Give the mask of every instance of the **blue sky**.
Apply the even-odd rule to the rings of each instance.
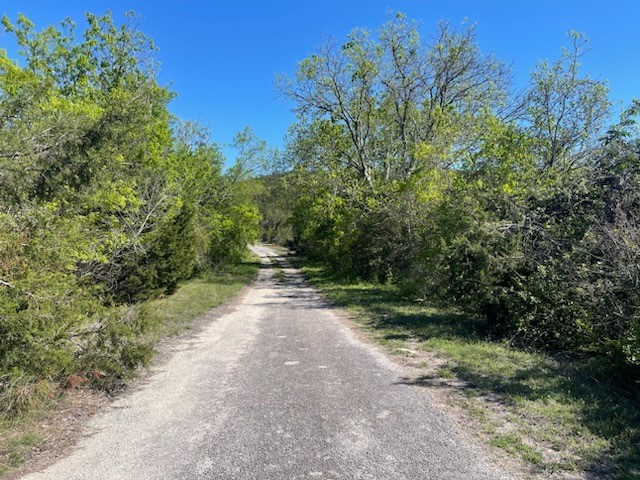
[[[478,42],[481,48],[512,64],[517,84],[524,86],[531,70],[540,59],[555,59],[567,43],[565,33],[571,29],[585,32],[589,38],[592,50],[584,59],[585,71],[595,78],[608,80],[612,99],[624,105],[640,95],[640,1],[634,0],[540,0],[536,1],[502,0],[451,1],[337,0],[296,1],[292,0],[230,0],[226,1],[182,0],[93,1],[67,0],[0,0],[0,12],[14,19],[21,11],[40,27],[59,22],[67,16],[80,21],[85,11],[101,13],[109,9],[119,21],[125,11],[134,10],[143,17],[139,28],[153,39],[159,48],[158,58],[162,66],[160,81],[179,94],[170,106],[173,113],[185,119],[200,121],[212,130],[214,141],[224,144],[231,142],[234,133],[248,125],[272,146],[281,147],[287,128],[295,119],[288,105],[276,95],[273,76],[277,73],[293,73],[298,61],[313,53],[328,35],[340,40],[354,27],[375,29],[385,22],[388,10],[400,11],[423,22],[423,34],[428,35],[439,20],[445,19],[456,25],[465,18],[477,24]],[[17,50],[10,37],[1,33],[0,48],[6,48],[14,58]],[[233,149],[224,148],[227,157],[233,157]]]

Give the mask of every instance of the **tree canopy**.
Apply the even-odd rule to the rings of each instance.
[[[341,43],[332,39],[299,64],[295,76],[278,78],[280,93],[294,101],[299,120],[290,129],[287,156],[291,169],[276,185],[285,185],[291,198],[288,204],[291,245],[298,251],[324,261],[344,275],[400,284],[408,294],[429,304],[452,306],[485,318],[492,332],[530,346],[604,354],[628,365],[640,363],[640,307],[637,284],[638,157],[637,104],[632,105],[619,122],[611,121],[607,84],[584,74],[581,64],[588,50],[585,35],[569,31],[569,45],[556,61],[537,64],[526,89],[518,93],[511,83],[509,66],[492,55],[483,53],[476,41],[475,25],[439,23],[429,36],[422,36],[420,25],[397,13],[375,33],[357,28]],[[266,217],[283,214],[266,210]]]

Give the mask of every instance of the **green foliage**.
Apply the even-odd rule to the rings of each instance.
[[[259,211],[262,217],[261,226],[261,241],[268,243],[274,243],[280,245],[289,245],[293,239],[293,233],[290,221],[292,213],[293,203],[289,192],[290,176],[286,174],[280,174],[275,173],[260,177],[262,189],[256,198]]]
[[[194,213],[194,208],[186,204],[165,216],[155,229],[145,235],[151,238],[142,238],[142,243],[145,247],[138,250],[121,267],[120,277],[116,281],[117,287],[112,293],[121,303],[131,303],[164,293],[170,294],[174,292],[177,287],[179,280],[190,277],[193,271],[196,259]]]
[[[573,31],[568,34],[571,45],[571,49],[563,49],[562,58],[551,65],[547,62],[542,62],[532,74],[532,85],[528,95],[527,104],[528,128],[535,142],[537,157],[543,167],[571,166],[581,161],[581,155],[596,137],[594,134],[600,130],[609,113],[610,102],[607,97],[608,89],[605,83],[580,74],[580,59],[587,51],[588,40],[583,34]]]
[[[234,146],[239,152],[235,164],[220,178],[218,191],[213,195],[211,209],[201,217],[210,234],[207,245],[207,260],[209,265],[218,268],[227,264],[240,262],[244,256],[247,245],[257,241],[260,235],[261,216],[255,201],[261,184],[252,177],[266,170],[276,152],[268,150],[265,142],[258,139],[248,127],[236,135]]]
[[[297,103],[299,122],[290,129],[288,156],[292,168],[285,185],[294,200],[286,207],[295,249],[351,277],[399,284],[405,292],[433,305],[452,305],[487,320],[490,333],[527,346],[604,355],[621,366],[638,367],[638,321],[640,309],[638,261],[639,201],[637,103],[602,137],[610,106],[605,83],[582,74],[581,62],[587,48],[582,34],[569,33],[571,45],[555,63],[542,62],[531,75],[531,83],[524,95],[510,97],[504,64],[480,52],[473,27],[440,24],[434,41],[423,40],[416,24],[399,14],[381,27],[377,38],[366,32],[354,30],[340,50],[330,43],[300,64],[296,79],[280,79],[280,89]]]
[[[207,221],[211,234],[208,252],[210,264],[215,267],[240,261],[245,254],[247,245],[256,241],[259,235],[259,223],[261,218],[256,206],[246,204],[233,205],[222,213],[211,216]]]
[[[174,93],[158,84],[153,42],[135,28],[132,14],[119,26],[108,12],[104,17],[87,14],[88,28],[77,38],[72,20],[40,31],[23,15],[14,23],[4,16],[2,23],[7,32],[15,35],[24,61],[17,63],[0,51],[0,289],[0,410],[13,414],[30,405],[29,397],[39,398],[44,384],[63,386],[71,374],[110,389],[151,357],[151,347],[143,335],[149,324],[143,310],[131,305],[161,295],[174,293],[180,281],[188,278],[196,271],[241,260],[249,242],[255,240],[259,218],[253,200],[251,173],[245,166],[257,158],[251,146],[266,147],[246,131],[238,141],[247,146],[242,164],[223,173],[223,158],[201,127],[173,119],[167,107]]]

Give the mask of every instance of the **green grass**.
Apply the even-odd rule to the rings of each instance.
[[[320,288],[333,303],[346,309],[371,337],[395,354],[419,351],[428,358],[423,363],[424,374],[410,383],[444,389],[475,420],[476,428],[489,443],[525,461],[533,470],[546,478],[556,472],[589,472],[593,477],[621,480],[640,479],[640,384],[626,379],[603,359],[552,355],[513,348],[504,341],[490,340],[482,321],[461,314],[429,308],[402,296],[397,287],[348,280],[333,276],[320,266],[304,261],[303,272],[311,282]],[[301,260],[293,258],[294,263],[301,264]]]
[[[192,321],[207,311],[224,303],[233,297],[256,276],[259,264],[259,258],[251,255],[243,263],[229,267],[225,271],[207,273],[198,278],[184,282],[173,295],[148,302],[144,307],[146,314],[150,317],[150,321],[153,326],[151,333],[154,343],[165,337],[175,335],[189,328]]]
[[[281,269],[277,269],[274,274],[274,276],[279,283],[283,283],[286,282],[286,276],[283,270]]]
[[[229,268],[222,272],[205,274],[198,278],[184,282],[173,295],[148,302],[142,307],[150,322],[151,327],[146,334],[146,341],[154,344],[167,337],[175,335],[189,328],[194,320],[212,308],[219,306],[232,298],[257,275],[259,263],[258,257],[251,255],[241,264]],[[39,403],[39,406],[16,418],[5,419],[0,416],[0,477],[23,464],[26,454],[44,442],[39,427],[50,408],[55,408],[56,404],[53,400],[47,403]]]
[[[22,454],[27,450],[33,447],[36,447],[44,441],[43,437],[33,432],[29,432],[12,439],[8,442],[9,448],[8,460],[11,467],[17,467],[22,463],[23,459]]]
[[[24,461],[24,457],[34,448],[36,448],[44,442],[44,438],[40,434],[35,431],[25,431],[25,424],[28,420],[22,419],[17,419],[11,422],[0,422],[0,476],[5,474],[21,465]],[[30,424],[34,418],[30,418],[28,421]],[[30,425],[29,428],[35,428]]]

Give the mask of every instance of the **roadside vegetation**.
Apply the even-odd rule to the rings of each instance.
[[[298,119],[289,132],[285,167],[265,180],[266,189],[260,196],[264,240],[284,243],[311,266],[307,272],[337,303],[352,308],[379,340],[398,352],[417,351],[438,356],[433,378],[452,380],[495,444],[546,471],[589,471],[618,478],[638,477],[638,407],[640,400],[640,137],[637,120],[640,104],[636,100],[621,113],[613,111],[606,83],[583,72],[589,49],[585,35],[569,31],[567,45],[556,60],[543,61],[533,68],[528,86],[515,89],[509,66],[477,45],[475,25],[441,23],[426,34],[418,23],[396,13],[375,32],[355,29],[342,41],[330,40],[298,64],[296,75],[278,78],[280,92],[294,103]]]
[[[427,307],[402,293],[396,285],[347,280],[319,264],[293,257],[294,264],[303,265],[302,271],[311,282],[322,290],[331,302],[346,309],[361,328],[399,360],[416,368],[416,376],[405,379],[408,383],[444,392],[446,404],[462,409],[466,418],[485,441],[524,461],[534,473],[546,478],[563,478],[563,474],[582,474],[586,472],[598,478],[633,479],[640,475],[640,405],[637,388],[621,381],[615,367],[605,359],[576,354],[560,353],[553,354],[515,347],[506,339],[492,336],[485,320],[468,316],[456,310]]]
[[[300,121],[291,127],[287,173],[271,179],[287,186],[271,195],[287,195],[287,202],[271,202],[289,208],[290,244],[298,252],[320,260],[348,277],[394,284],[431,305],[453,306],[486,319],[492,331],[523,345],[606,356],[625,370],[640,367],[640,138],[637,127],[640,104],[636,101],[617,119],[611,117],[606,84],[581,72],[581,65],[588,50],[584,35],[569,33],[569,45],[556,62],[541,62],[531,75],[531,82],[525,91],[514,94],[506,64],[480,52],[473,25],[455,29],[444,22],[424,41],[415,23],[398,14],[375,34],[355,29],[343,44],[329,43],[300,63],[295,78],[280,78],[280,91],[296,103]],[[265,224],[273,212],[264,209]]]
[[[241,263],[230,265],[219,271],[211,271],[183,283],[175,293],[166,297],[150,301],[144,307],[154,326],[149,333],[152,343],[157,343],[160,339],[178,334],[187,329],[191,328],[192,321],[210,310],[223,304],[237,295],[243,287],[249,284],[257,274],[260,261],[259,257],[252,254],[247,254]]]
[[[178,334],[192,327],[193,321],[209,310],[219,306],[233,298],[257,275],[259,259],[252,255],[247,255],[241,263],[230,265],[216,272],[211,271],[180,283],[179,287],[174,294],[151,300],[135,307],[145,311],[145,315],[148,320],[148,327],[137,341],[152,347],[164,339]],[[16,468],[43,448],[55,433],[55,429],[66,428],[51,422],[51,407],[66,408],[67,399],[65,395],[48,387],[44,397],[36,398],[31,392],[24,398],[31,402],[30,408],[22,408],[20,415],[4,416],[0,419],[0,476]],[[76,386],[86,385],[87,379],[75,375]],[[53,430],[48,429],[43,423],[49,425]]]
[[[187,327],[193,318],[235,294],[254,274],[257,266],[246,262],[247,245],[258,238],[260,217],[255,198],[258,182],[253,178],[265,146],[247,129],[237,135],[238,160],[228,169],[218,146],[209,141],[207,129],[171,116],[168,105],[175,93],[157,83],[158,66],[153,41],[135,28],[137,21],[132,13],[124,24],[116,24],[109,13],[103,16],[87,14],[85,31],[79,32],[71,20],[39,30],[25,17],[1,19],[4,30],[15,38],[21,49],[20,59],[11,59],[3,49],[0,53],[0,471],[19,464],[23,451],[38,443],[38,433],[18,432],[59,399],[64,390],[81,386],[112,392],[150,360],[156,340]]]

